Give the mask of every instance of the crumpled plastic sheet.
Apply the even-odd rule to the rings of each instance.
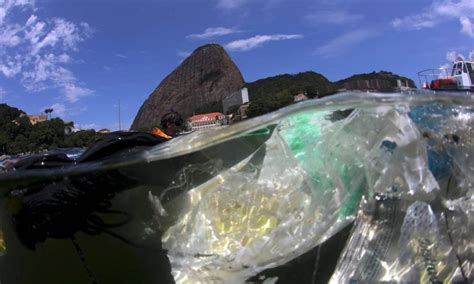
[[[357,218],[356,225],[331,281],[340,284],[352,280],[370,280],[415,281],[452,278],[454,266],[432,267],[438,265],[441,258],[452,247],[445,241],[438,251],[432,247],[445,239],[446,233],[439,227],[447,215],[436,215],[431,207],[434,203],[443,206],[439,201],[440,185],[430,170],[428,145],[418,127],[405,111],[389,106],[367,109],[356,109],[348,117],[338,120],[331,119],[332,113],[315,110],[297,113],[285,118],[265,145],[249,158],[213,179],[189,191],[170,203],[157,207],[163,235],[162,240],[171,262],[174,277],[177,283],[207,283],[211,282],[240,283],[263,270],[281,265],[322,243]],[[417,238],[425,233],[417,227],[421,224],[434,235],[426,240]],[[470,240],[465,230],[461,230],[463,235],[456,244],[460,247]],[[472,209],[472,199],[457,202],[453,207],[466,206]],[[452,252],[443,259],[443,264],[455,262],[456,254]],[[398,274],[403,263],[418,269]],[[420,262],[436,273],[423,274]],[[457,218],[449,217],[452,223],[462,222],[465,214]],[[452,156],[453,164],[462,163],[461,157]],[[394,241],[397,234],[406,238],[403,242]],[[405,249],[403,253],[396,253],[401,243]],[[401,218],[400,212],[405,212],[405,219]],[[468,258],[473,255],[467,251]]]
[[[474,279],[474,243],[472,237],[474,230],[474,222],[472,216],[474,208],[473,182],[474,174],[474,145],[472,128],[474,120],[473,112],[470,108],[446,106],[434,103],[415,107],[409,113],[427,144],[429,168],[440,187],[439,191],[427,200],[414,200],[406,195],[394,196],[386,192],[376,195],[375,203],[363,204],[352,232],[331,279],[331,283],[366,282],[443,283],[472,283]]]

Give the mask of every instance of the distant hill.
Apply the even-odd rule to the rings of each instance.
[[[382,92],[391,92],[395,90],[398,86],[398,79],[403,86],[412,88],[416,88],[415,83],[410,79],[406,77],[400,76],[391,72],[383,71],[377,72],[374,71],[370,73],[357,74],[342,80],[335,82],[338,89],[357,90],[376,90]]]
[[[319,94],[321,96],[335,92],[332,82],[331,82],[321,74],[311,71],[307,71],[293,75],[288,74],[278,75],[277,76],[264,78],[251,83],[247,83],[246,85],[250,93],[251,99],[255,99],[263,94],[269,93],[276,93],[285,90],[291,90],[296,92],[301,91],[307,91],[309,96],[313,97]]]
[[[323,97],[335,93],[337,89],[336,85],[335,85],[322,75],[312,71],[300,73],[293,75],[287,74],[270,77],[245,84],[249,91],[250,101],[249,116],[256,116],[273,111],[290,104],[293,103],[293,96],[300,91],[306,92],[308,97],[312,98],[317,97]]]
[[[250,100],[249,116],[253,117],[273,111],[290,104],[293,103],[293,96],[300,91],[306,92],[309,98],[322,97],[336,93],[339,89],[354,90],[369,90],[381,92],[394,92],[398,86],[398,79],[403,86],[407,85],[411,88],[417,88],[411,79],[385,71],[357,74],[342,80],[334,82],[330,81],[321,74],[312,71],[308,71],[292,75],[287,74],[270,77],[245,84],[249,90]]]

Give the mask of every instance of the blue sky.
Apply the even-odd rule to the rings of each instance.
[[[433,67],[440,67],[459,55],[469,58],[474,55],[474,0],[464,0],[220,0],[0,0],[0,102],[20,108],[30,114],[39,113],[46,107],[53,107],[53,116],[73,121],[80,127],[118,129],[118,103],[120,99],[122,129],[129,127],[142,103],[165,76],[178,66],[183,59],[198,46],[208,43],[218,43],[223,45],[239,68],[247,82],[284,73],[295,73],[311,70],[321,73],[331,80],[340,80],[355,73],[388,70],[417,80],[416,71]]]

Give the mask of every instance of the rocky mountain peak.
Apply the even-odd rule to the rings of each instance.
[[[244,86],[244,81],[240,71],[222,46],[215,44],[209,44],[199,47],[162,81],[156,89],[151,94],[141,107],[131,127],[134,130],[146,130],[159,125],[161,117],[172,109],[180,113],[185,117],[193,115],[195,111],[207,105],[221,102],[222,98],[240,89]]]

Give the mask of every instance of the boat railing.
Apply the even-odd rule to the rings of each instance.
[[[449,74],[448,68],[439,68],[437,69],[428,69],[418,72],[418,77],[420,85],[420,87],[424,88],[428,88],[430,86],[430,82],[437,79],[446,79],[450,77]]]

